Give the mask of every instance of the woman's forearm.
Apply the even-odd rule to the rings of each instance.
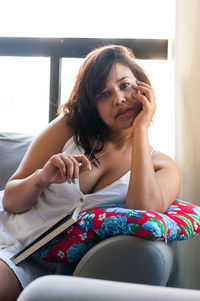
[[[47,186],[47,184],[43,183],[41,179],[41,175],[40,174],[41,170],[38,170],[28,177],[24,179],[14,179],[9,181],[6,186],[5,189],[3,200],[3,205],[5,210],[9,212],[16,213],[20,213],[29,210],[33,206],[36,201],[38,197]]]
[[[133,139],[131,171],[130,181],[129,186],[126,203],[126,208],[131,208],[145,210],[151,210],[162,211],[163,203],[161,191],[158,183],[156,179],[156,176],[153,165],[150,150],[148,138],[148,130],[144,127],[139,127],[134,130]]]

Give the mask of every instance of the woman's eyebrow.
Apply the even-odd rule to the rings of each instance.
[[[119,82],[125,79],[125,78],[129,78],[130,80],[130,77],[129,76],[125,76],[121,78],[116,81],[117,82]]]
[[[131,79],[131,77],[129,76],[124,76],[121,78],[116,80],[116,84],[117,83],[127,78]],[[104,90],[109,88],[106,84],[104,88],[102,91],[104,91]]]

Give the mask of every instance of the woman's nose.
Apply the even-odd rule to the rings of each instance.
[[[125,101],[126,103],[126,99],[123,93],[115,93],[113,101],[114,106],[115,105],[120,105],[124,103]]]

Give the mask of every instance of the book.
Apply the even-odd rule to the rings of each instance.
[[[40,248],[59,234],[75,223],[77,219],[79,212],[80,214],[81,209],[80,207],[76,207],[76,209],[72,212],[74,213],[69,214],[57,222],[43,233],[41,235],[11,258],[12,262],[16,265],[23,261],[24,260]]]

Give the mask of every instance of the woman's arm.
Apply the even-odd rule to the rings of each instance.
[[[151,154],[148,142],[147,132],[143,129],[138,129],[134,132],[133,145],[134,145],[132,153],[132,163],[131,174],[128,193],[127,196],[126,207],[136,209],[156,211],[161,212],[165,212],[169,206],[176,198],[179,190],[180,178],[179,169],[174,161],[165,155],[155,151]]]
[[[138,82],[138,91],[143,92],[133,96],[143,101],[143,110],[137,117],[134,122],[133,127],[132,154],[131,173],[129,186],[126,203],[127,208],[165,212],[168,207],[176,198],[179,190],[180,178],[179,170],[175,162],[165,155],[155,151],[151,156],[151,149],[149,145],[148,134],[148,129],[154,113],[155,111],[155,96],[152,88],[146,84]],[[141,94],[145,92],[145,95]]]
[[[62,183],[66,181],[70,182],[71,180],[75,180],[78,176],[80,170],[79,165],[80,161],[85,166],[89,165],[86,156],[78,156],[74,157],[65,153],[61,153],[64,145],[73,134],[73,129],[66,123],[66,119],[63,115],[62,117],[57,118],[33,141],[19,167],[12,177],[9,180],[6,186],[3,201],[4,209],[10,212],[17,213],[27,211],[33,206],[37,199],[37,198],[46,187],[52,183]]]
[[[41,170],[50,157],[57,153],[61,152],[62,149],[66,141],[70,138],[71,132],[67,125],[64,117],[57,118],[51,123],[48,126],[41,134],[37,136],[31,144],[22,161],[16,172],[14,174],[9,180],[5,188],[4,196],[3,201],[3,205],[6,210],[10,212],[20,212],[25,211],[31,208],[37,198],[46,186],[46,183],[42,183],[41,178]],[[40,183],[40,188],[39,186],[37,183]]]

